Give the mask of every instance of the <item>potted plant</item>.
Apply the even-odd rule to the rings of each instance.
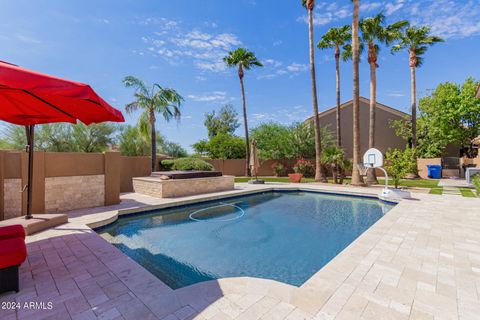
[[[312,163],[306,160],[300,158],[294,166],[293,169],[295,173],[291,174],[288,175],[290,179],[291,182],[296,183],[300,183],[302,178],[304,177],[313,176],[315,171]]]
[[[279,163],[274,163],[271,168],[272,168],[274,172],[276,177],[280,177],[285,175],[286,171],[286,167],[283,164]]]

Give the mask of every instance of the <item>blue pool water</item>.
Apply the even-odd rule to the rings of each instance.
[[[117,222],[96,231],[102,236],[174,289],[203,281],[228,277],[246,276],[272,279],[298,286],[302,284],[387,212],[393,206],[373,199],[304,192],[269,192],[249,196],[241,197],[165,210],[135,216],[121,217]]]

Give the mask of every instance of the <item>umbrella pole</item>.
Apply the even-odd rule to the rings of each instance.
[[[32,186],[33,182],[33,168],[34,146],[34,125],[29,125],[31,126],[26,126],[27,131],[28,153],[28,171],[27,194],[27,213],[25,219],[32,219],[32,200],[33,190]]]

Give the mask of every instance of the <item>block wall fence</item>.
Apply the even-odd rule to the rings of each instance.
[[[34,158],[33,191],[33,201],[32,210],[34,214],[62,212],[76,209],[116,204],[120,203],[120,193],[133,191],[132,182],[132,177],[147,176],[151,174],[149,157],[123,157],[117,152],[95,153],[71,153],[35,152]],[[0,151],[0,221],[26,214],[27,198],[27,193],[24,187],[27,183],[28,165],[28,153],[15,151]]]
[[[120,193],[133,191],[132,178],[137,177],[147,177],[151,175],[151,162],[150,157],[124,157],[117,152],[95,153],[71,153],[35,152],[34,161],[33,192],[33,214],[60,212],[89,207],[118,204],[120,200]],[[28,158],[25,152],[0,150],[0,220],[8,219],[26,214],[26,201],[27,193],[23,189],[27,182],[28,164]],[[214,166],[215,170],[220,171],[225,175],[238,176],[244,176],[245,160],[241,159],[232,159],[228,160],[206,160]],[[278,162],[283,164],[291,170],[296,160],[268,160],[261,161],[258,176],[274,176],[272,165]],[[417,159],[420,178],[427,178],[427,164],[441,164],[441,158],[434,159]],[[480,156],[475,159],[461,159],[461,164],[475,164],[480,168]],[[378,176],[383,176],[382,172],[377,170]]]

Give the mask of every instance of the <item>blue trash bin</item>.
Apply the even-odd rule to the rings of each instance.
[[[434,179],[440,179],[441,177],[442,170],[442,166],[440,165],[427,165],[428,171],[428,177]]]

